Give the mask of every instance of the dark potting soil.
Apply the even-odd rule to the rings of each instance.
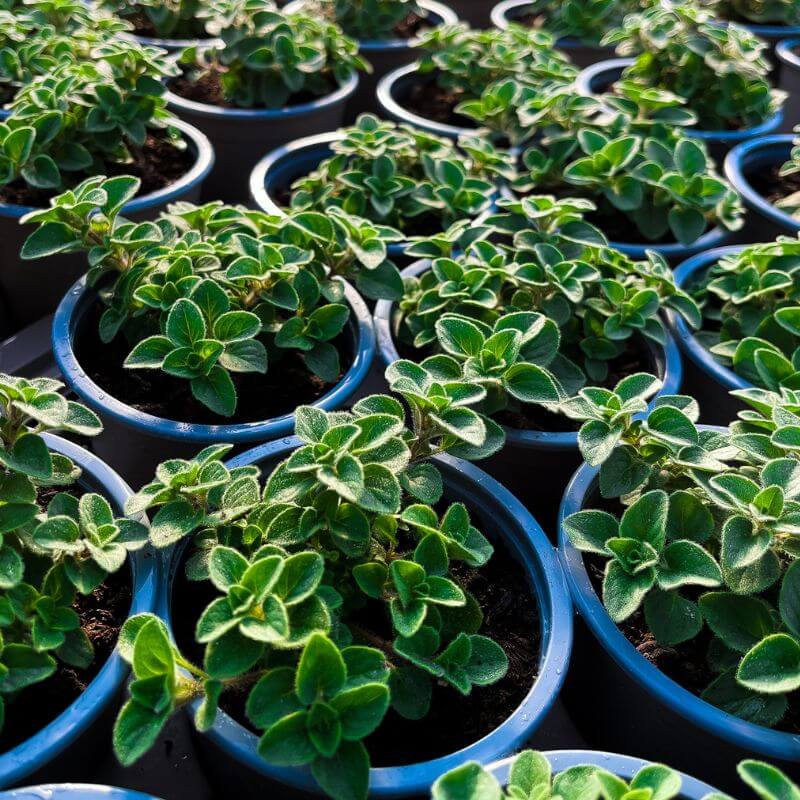
[[[132,348],[121,333],[108,345],[101,344],[97,335],[97,326],[102,306],[98,303],[84,318],[75,340],[75,351],[78,361],[90,379],[111,396],[140,411],[165,419],[198,424],[229,424],[258,422],[293,412],[297,406],[312,403],[324,395],[334,384],[324,382],[309,371],[298,350],[280,351],[280,361],[271,352],[267,373],[230,373],[239,396],[234,417],[222,418],[193,398],[188,381],[169,376],[159,370],[125,369],[122,364]],[[353,361],[352,348],[348,334],[344,333],[332,342],[340,354],[342,370],[346,370]]]
[[[406,40],[414,38],[423,31],[432,27],[426,17],[410,12],[405,18],[395,25],[393,31],[396,38]]]
[[[185,99],[204,104],[225,108],[239,108],[226,99],[223,93],[221,78],[221,73],[214,69],[208,69],[195,77],[185,73],[172,79],[168,83],[168,88],[177,95]],[[307,103],[320,98],[320,96],[304,90],[292,96],[285,106],[292,106]],[[337,85],[332,79],[330,85],[330,92],[336,91]]]
[[[127,568],[109,576],[104,583],[87,596],[78,595],[73,607],[80,617],[82,628],[94,646],[94,660],[87,669],[80,669],[59,663],[56,671],[50,678],[21,692],[6,708],[6,718],[0,737],[0,754],[29,738],[55,719],[86,690],[89,684],[111,656],[116,644],[120,628],[128,616],[131,604],[131,575]]]
[[[659,644],[647,625],[643,612],[641,608],[623,622],[618,624],[618,628],[644,658],[679,685],[699,696],[717,676],[709,666],[707,659],[708,648],[713,637],[706,626],[696,638],[672,647]],[[602,598],[602,588],[606,559],[596,554],[583,553],[583,558],[591,584],[598,598]],[[775,728],[794,734],[800,733],[800,702],[790,694],[788,710],[783,720]],[[596,490],[584,507],[588,509],[597,509],[607,511],[618,518],[624,509],[618,499],[603,499]],[[706,590],[696,587],[692,593],[690,586],[683,594],[694,600]]]
[[[456,570],[458,577],[476,597],[486,616],[480,633],[489,636],[502,646],[509,658],[509,671],[503,679],[492,686],[475,688],[467,699],[447,685],[435,683],[430,713],[422,720],[415,722],[403,719],[391,709],[380,728],[366,742],[373,766],[394,766],[423,761],[448,754],[475,742],[488,734],[513,713],[531,689],[538,673],[541,631],[538,607],[523,570],[504,545],[495,542],[495,554],[480,571],[464,567]],[[172,601],[176,640],[183,653],[198,663],[202,663],[203,650],[194,640],[194,629],[200,614],[209,602],[219,595],[210,582],[194,583],[187,580],[182,566],[178,571]],[[356,635],[356,643],[376,646],[376,638],[387,639],[380,644],[388,649],[389,622],[382,615],[366,614],[358,620],[362,627],[370,632],[360,638]],[[221,706],[236,721],[260,735],[248,722],[245,711],[247,691],[223,694]],[[480,520],[474,519],[476,525],[480,530]]]
[[[135,10],[130,13],[125,14],[124,18],[133,25],[133,33],[139,36],[151,38],[162,38],[157,32],[152,22],[147,15],[147,14],[140,10]],[[205,38],[207,35],[202,24],[195,23],[191,32],[184,33],[179,31],[174,32],[163,38],[178,40],[198,38]]]
[[[178,148],[171,142],[163,131],[152,131],[148,135],[144,145],[140,148],[131,148],[132,161],[128,163],[106,163],[105,168],[105,175],[133,175],[141,180],[139,196],[156,191],[176,182],[190,170],[196,158],[189,148]],[[0,201],[11,204],[41,208],[49,206],[50,199],[57,193],[52,190],[33,189],[27,186],[23,180],[19,179],[0,188]]]
[[[775,165],[768,169],[762,169],[747,175],[748,180],[759,195],[770,204],[774,204],[800,190],[800,173],[782,176],[780,174],[780,165]]]
[[[461,92],[444,88],[434,80],[415,83],[402,101],[402,105],[414,113],[424,118],[444,124],[472,129],[476,127],[475,122],[467,117],[463,116],[455,111],[457,105],[468,98]]]

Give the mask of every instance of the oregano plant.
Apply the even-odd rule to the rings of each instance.
[[[211,581],[215,597],[198,617],[193,639],[203,651],[202,665],[190,660],[155,616],[132,617],[123,630],[120,651],[133,667],[135,681],[115,727],[114,746],[123,764],[131,764],[151,746],[169,716],[186,703],[199,699],[194,723],[203,731],[213,725],[225,693],[246,691],[246,718],[260,733],[258,752],[268,763],[279,766],[309,766],[320,788],[336,800],[367,798],[369,759],[365,739],[380,726],[390,706],[405,719],[422,720],[428,712],[435,683],[467,696],[504,677],[509,663],[502,648],[482,632],[483,612],[456,565],[478,570],[492,557],[493,549],[462,502],[447,503],[443,478],[431,456],[445,452],[472,459],[486,458],[503,446],[502,431],[474,407],[487,391],[466,373],[443,375],[409,362],[398,362],[386,372],[396,396],[373,395],[357,401],[350,411],[328,413],[311,406],[297,408],[294,427],[301,444],[261,481],[257,466],[228,467],[222,460],[229,447],[209,447],[190,461],[172,459],[159,467],[154,480],[129,501],[128,513],[153,512],[149,541],[158,548],[186,542],[185,574],[190,581]]]
[[[141,35],[167,39],[190,39],[207,37],[204,21],[200,12],[204,9],[205,4],[204,0],[138,0],[132,3],[115,0],[98,0],[97,5],[102,9],[116,15],[131,24],[136,32]]]
[[[340,27],[345,34],[361,42],[385,41],[400,38],[397,29],[404,23],[425,19],[426,13],[415,0],[303,0],[302,9],[310,15],[324,18]]]
[[[202,207],[175,204],[156,222],[130,223],[119,214],[122,207],[137,192],[139,181],[129,176],[109,178],[98,176],[55,198],[49,209],[33,212],[22,221],[39,225],[23,246],[22,258],[39,258],[62,252],[86,251],[90,265],[88,284],[102,288],[98,298],[102,310],[97,333],[99,347],[120,337],[131,347],[123,365],[129,370],[159,370],[176,379],[189,382],[193,398],[221,418],[234,416],[237,406],[236,376],[267,371],[270,360],[279,363],[285,351],[299,351],[308,370],[326,383],[336,382],[343,368],[336,342],[349,318],[342,279],[352,279],[368,296],[397,296],[402,285],[396,268],[387,258],[387,243],[399,238],[398,233],[341,212],[298,212],[284,218],[213,203]]]
[[[638,616],[661,645],[678,648],[691,641],[690,653],[699,649],[714,677],[701,694],[705,700],[737,716],[769,728],[780,724],[800,688],[800,628],[798,624],[800,585],[798,512],[800,508],[800,467],[796,437],[800,409],[794,392],[773,393],[760,389],[733,392],[749,407],[727,430],[697,426],[699,408],[693,399],[683,396],[660,396],[646,415],[644,401],[659,385],[651,375],[624,379],[614,390],[585,389],[562,405],[563,412],[583,422],[578,441],[587,464],[599,467],[598,488],[609,510],[582,509],[564,519],[564,529],[575,547],[605,563],[601,597],[612,619],[621,625]]]
[[[27,692],[52,676],[60,665],[82,670],[92,665],[94,649],[73,606],[78,595],[88,595],[110,575],[124,567],[128,554],[146,545],[148,528],[136,519],[121,517],[101,494],[85,491],[80,485],[81,469],[68,457],[51,449],[42,433],[62,433],[93,437],[103,430],[99,420],[89,409],[62,396],[63,384],[48,378],[29,379],[0,374],[0,727],[14,721],[16,703],[24,703]]]

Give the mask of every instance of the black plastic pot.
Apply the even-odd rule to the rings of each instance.
[[[784,117],[783,130],[791,133],[800,122],[800,38],[785,39],[778,43],[776,49],[776,56],[780,63],[780,88],[789,94],[784,103]]]
[[[7,334],[19,329],[53,312],[66,292],[87,269],[85,254],[59,254],[42,260],[24,261],[18,256],[23,244],[34,228],[20,225],[19,219],[35,208],[0,203],[0,241],[3,247],[3,257],[0,263],[0,299],[6,307],[10,318]],[[158,191],[137,197],[124,206],[122,214],[133,222],[153,219],[170,203],[181,201],[197,202],[200,198],[201,188],[214,163],[214,153],[209,141],[203,133],[186,123],[177,120],[173,123],[182,133],[195,156],[195,164],[180,180]]]
[[[244,203],[247,199],[249,175],[257,161],[272,149],[301,136],[337,129],[343,123],[346,103],[357,89],[359,77],[354,71],[347,81],[330,94],[307,103],[275,109],[246,109],[215,106],[186,99],[170,91],[166,93],[169,108],[182,119],[202,130],[212,143],[216,157],[214,168],[205,183],[202,196],[208,200],[222,200],[229,203]]]
[[[726,157],[724,167],[727,178],[740,195],[749,212],[746,229],[747,240],[757,242],[772,241],[779,235],[797,235],[800,231],[800,221],[772,204],[759,194],[751,182],[752,178],[765,175],[789,160],[793,141],[792,135],[787,134],[760,137],[743,143],[734,148]]]
[[[138,487],[151,480],[157,465],[169,458],[190,458],[207,445],[221,443],[241,445],[273,440],[290,435],[294,428],[293,410],[281,416],[252,423],[226,424],[223,417],[219,425],[195,424],[160,418],[127,405],[123,399],[110,396],[89,377],[81,366],[74,348],[75,338],[87,323],[87,315],[97,300],[96,293],[85,286],[85,279],[80,279],[62,301],[54,317],[52,339],[56,362],[68,386],[101,416],[105,431],[91,442],[94,451],[115,468],[133,485]],[[345,299],[351,310],[348,326],[353,362],[340,381],[314,404],[326,410],[335,410],[344,407],[358,390],[369,372],[375,352],[375,340],[371,316],[363,300],[353,288],[345,283]]]
[[[0,788],[56,781],[88,779],[110,750],[112,727],[130,668],[115,651],[79,697],[50,723],[33,736],[0,755]],[[131,492],[129,486],[104,462],[76,444],[56,436],[45,434],[48,448],[71,458],[82,470],[80,482],[86,489],[102,494],[120,515]],[[132,597],[130,614],[155,612],[161,583],[160,562],[149,547],[133,554],[129,561]],[[24,694],[19,701],[24,703]]]
[[[581,463],[577,433],[572,431],[550,432],[506,428],[506,443],[503,449],[492,457],[479,462],[480,467],[518,497],[536,517],[552,541],[556,542],[558,501],[570,477]],[[389,301],[378,301],[375,313],[375,328],[379,357],[387,365],[400,358],[396,343],[396,325],[395,304]],[[669,336],[665,348],[651,347],[655,373],[661,377],[663,384],[659,394],[674,394],[678,392],[682,377],[682,363],[678,348]],[[401,272],[404,277],[417,277],[430,268],[430,261],[418,261]]]
[[[786,770],[792,776],[800,775],[800,736],[754,725],[716,708],[669,678],[639,652],[609,617],[589,578],[582,553],[572,546],[560,524],[559,551],[577,612],[574,653],[569,683],[561,694],[577,728],[598,748],[626,753],[664,763],[693,775],[701,775],[720,789],[740,795],[741,783],[736,776],[736,764],[744,758],[760,758]],[[564,496],[559,515],[560,523],[570,514],[582,509],[595,486],[598,470],[584,465],[575,475]]]
[[[688,134],[705,142],[712,157],[720,159],[734,147],[739,144],[757,137],[773,133],[780,129],[783,119],[783,110],[778,110],[759,125],[737,130],[704,130],[692,127],[686,130]],[[594,64],[584,69],[579,75],[576,82],[576,88],[584,94],[595,96],[607,91],[612,84],[619,79],[625,69],[634,62],[634,58],[615,58]]]
[[[565,52],[577,67],[586,67],[614,56],[614,48],[586,42],[574,37],[561,37],[556,42],[557,48]],[[517,22],[532,6],[531,0],[503,0],[492,9],[491,16],[492,25],[503,30],[512,22]]]
[[[518,707],[492,733],[456,752],[425,762],[371,769],[369,798],[428,798],[430,786],[439,775],[471,759],[487,763],[511,754],[529,742],[543,749],[568,746],[574,739],[574,730],[565,717],[557,698],[569,664],[572,612],[557,555],[534,518],[526,511],[515,497],[472,464],[447,456],[435,457],[434,462],[442,473],[448,501],[465,503],[480,516],[482,531],[490,540],[504,542],[513,558],[521,564],[538,605],[541,624],[541,646],[538,677]],[[259,800],[268,796],[284,800],[316,797],[321,793],[307,768],[275,767],[264,762],[257,753],[258,737],[221,710],[212,729],[195,737],[195,743],[208,776],[219,797],[234,797],[244,800]],[[254,448],[232,460],[230,466],[257,464],[265,475],[301,443],[295,437]],[[171,626],[172,589],[176,572],[182,563],[180,549],[173,549],[161,599],[160,616]],[[197,703],[192,703],[187,712],[193,713]]]
[[[372,72],[360,75],[358,88],[352,97],[347,102],[346,117],[349,122],[353,120],[362,112],[377,112],[376,88],[381,78],[389,72],[397,68],[413,62],[417,56],[416,45],[420,37],[408,39],[396,39],[359,41],[359,53],[372,65]],[[435,0],[419,0],[418,6],[424,13],[428,28],[454,24],[458,21],[458,15],[446,5]],[[285,7],[288,13],[303,8],[303,0],[296,0]]]

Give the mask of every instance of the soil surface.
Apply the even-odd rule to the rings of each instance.
[[[407,764],[439,757],[474,743],[492,731],[516,709],[530,690],[538,673],[541,630],[538,607],[522,568],[505,547],[495,542],[495,554],[480,571],[459,566],[458,579],[474,594],[486,615],[480,633],[489,636],[501,645],[509,657],[509,671],[503,679],[492,686],[475,688],[467,699],[448,685],[435,684],[430,712],[422,721],[407,721],[390,709],[381,727],[366,741],[373,767]],[[202,663],[202,649],[194,641],[193,634],[197,619],[205,606],[218,595],[209,582],[190,583],[180,569],[173,596],[173,614],[177,642],[187,656]],[[244,710],[247,693],[224,694],[221,707],[241,724],[260,735],[249,723]],[[374,614],[365,613],[357,619],[362,628],[374,630],[369,639],[384,638],[389,629],[387,619],[376,620]],[[480,519],[473,519],[476,526],[481,529]],[[356,641],[374,645],[374,641]]]
[[[138,196],[151,193],[174,183],[188,172],[195,162],[195,156],[189,148],[177,148],[167,137],[163,131],[152,131],[148,135],[144,145],[140,148],[131,148],[132,161],[128,163],[106,163],[105,168],[105,175],[132,175],[139,178],[142,183]],[[11,183],[0,187],[0,202],[41,208],[49,206],[49,201],[57,192],[50,190],[33,189],[19,179]],[[77,185],[79,179],[72,182]]]
[[[779,201],[800,190],[800,173],[784,176],[780,176],[780,165],[775,165],[767,170],[761,170],[748,174],[747,178],[757,193],[769,203],[773,205]]]
[[[158,370],[129,370],[122,366],[131,349],[122,332],[108,345],[102,345],[97,335],[97,325],[101,309],[99,302],[86,316],[76,337],[75,350],[78,361],[91,379],[111,396],[140,411],[165,419],[198,424],[229,424],[258,422],[293,412],[298,405],[314,403],[335,384],[325,383],[310,372],[298,351],[278,349],[278,355],[270,353],[267,373],[231,373],[238,397],[236,414],[230,418],[220,417],[193,398],[189,381],[172,377]],[[333,343],[340,353],[342,370],[346,370],[353,361],[352,347],[348,333],[344,331]]]
[[[23,691],[7,706],[5,723],[0,738],[0,754],[5,752],[36,733],[51,722],[82,694],[109,658],[116,644],[119,631],[129,613],[131,602],[131,578],[129,569],[124,568],[111,576],[89,596],[78,595],[73,607],[80,616],[81,626],[94,646],[94,660],[88,669],[82,670],[59,663],[56,671],[50,678]]]
[[[401,105],[421,117],[444,124],[472,129],[476,128],[475,122],[467,117],[463,116],[455,111],[457,105],[468,98],[462,93],[441,87],[434,81],[425,81],[414,84],[406,97],[402,100]]]
[[[125,15],[125,19],[133,25],[133,33],[139,36],[151,38],[164,38],[178,40],[190,40],[196,38],[203,38],[207,37],[202,24],[197,24],[194,31],[189,33],[183,33],[179,31],[172,33],[165,37],[161,37],[157,32],[152,22],[147,15],[147,14],[140,10],[135,10],[130,13]]]
[[[424,30],[431,28],[432,26],[426,17],[421,16],[411,11],[405,18],[395,25],[393,30],[395,38],[407,40],[414,38]]]
[[[221,80],[221,73],[214,69],[207,69],[197,76],[192,76],[186,73],[176,77],[168,82],[168,87],[174,94],[191,101],[223,108],[240,108],[225,98]],[[319,99],[319,95],[307,91],[303,91],[292,95],[285,107],[304,104]],[[337,88],[337,84],[331,79],[329,91],[333,93]]]
[[[696,638],[675,646],[665,646],[658,643],[646,623],[642,609],[617,626],[643,657],[681,686],[697,695],[701,694],[717,676],[708,665],[707,654],[713,637],[706,625]],[[598,598],[602,598],[602,585],[605,567],[608,560],[596,554],[582,554],[591,583]],[[787,714],[776,728],[793,734],[800,734],[800,700],[790,694]],[[618,499],[604,499],[596,491],[584,508],[605,510],[619,518],[623,508]],[[706,590],[696,587],[688,587],[684,592],[685,597],[695,600]]]

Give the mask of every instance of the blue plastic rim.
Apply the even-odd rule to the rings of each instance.
[[[642,759],[608,752],[587,750],[562,750],[544,752],[555,775],[573,767],[587,765],[600,767],[627,781],[631,780],[641,769],[653,763]],[[684,800],[702,800],[707,796],[718,791],[709,785],[683,773],[678,773],[681,778],[681,790],[678,796]],[[507,783],[510,769],[515,757],[511,757],[491,765],[487,768],[504,787]]]
[[[683,354],[687,357],[700,369],[727,390],[752,388],[752,384],[716,360],[711,352],[704,347],[684,319],[670,310],[666,314],[668,326]],[[675,271],[675,279],[678,286],[685,290],[694,282],[700,279],[703,273],[717,263],[722,257],[743,251],[745,245],[716,248],[696,255],[683,262]]]
[[[791,133],[759,137],[740,144],[731,150],[726,157],[724,167],[727,178],[741,196],[745,204],[749,209],[790,234],[797,235],[800,231],[800,221],[770,203],[758,193],[749,181],[748,176],[758,170],[763,172],[766,167],[779,166],[789,160],[794,137]]]
[[[786,67],[796,70],[800,70],[800,56],[794,50],[800,47],[800,38],[792,38],[779,41],[775,48],[776,55],[780,62]],[[797,32],[800,33],[800,28]]]
[[[84,692],[55,719],[36,734],[0,756],[0,788],[21,783],[29,776],[43,768],[90,728],[103,711],[116,699],[129,672],[129,668],[115,650]],[[81,482],[104,496],[121,512],[127,499],[132,493],[130,488],[119,475],[97,457],[72,442],[50,434],[43,434],[49,448],[70,458],[83,470]],[[132,601],[129,615],[155,611],[157,604],[157,595],[162,581],[158,560],[148,548],[133,554],[129,560],[132,582]]]
[[[760,124],[743,129],[711,131],[688,127],[687,132],[694,138],[728,147],[732,147],[742,142],[777,131],[783,122],[783,110],[779,109]],[[634,63],[635,58],[615,58],[593,64],[581,71],[575,83],[576,89],[584,95],[595,96],[619,78],[624,69]]]
[[[704,731],[761,757],[791,761],[800,761],[800,737],[749,723],[709,704],[668,677],[639,653],[611,619],[593,588],[585,567],[582,553],[571,544],[562,524],[566,517],[582,509],[596,482],[600,470],[583,464],[574,475],[564,494],[559,512],[559,552],[576,610],[601,645],[627,675],[676,714]]]
[[[75,284],[58,306],[53,320],[52,343],[55,360],[68,386],[99,414],[112,417],[121,423],[150,436],[186,442],[209,443],[217,442],[234,443],[270,440],[291,434],[294,428],[294,412],[260,422],[214,425],[189,423],[164,419],[135,409],[109,394],[95,383],[83,370],[74,350],[74,340],[83,319],[96,300],[96,293],[87,287],[85,276]],[[353,362],[340,381],[312,405],[327,410],[340,409],[356,391],[367,376],[376,352],[375,335],[370,312],[360,295],[349,284],[344,283],[345,298],[351,310],[349,325],[354,341]]]
[[[193,126],[174,117],[169,124],[181,132],[188,145],[196,155],[195,162],[188,172],[175,182],[155,191],[134,198],[124,206],[121,213],[125,215],[136,215],[180,199],[191,189],[203,182],[210,172],[214,164],[214,153],[212,145],[206,135]],[[18,219],[37,208],[4,203],[0,203],[0,217],[14,218]]]
[[[398,68],[388,73],[379,81],[376,93],[378,105],[381,111],[381,115],[399,123],[405,123],[443,137],[457,140],[460,136],[467,136],[475,134],[477,128],[460,127],[437,122],[418,115],[403,106],[397,98],[404,90],[420,80],[427,80],[430,76],[421,76],[418,72],[419,63],[412,63]]]
[[[577,432],[548,432],[512,429],[504,426],[507,442],[514,447],[536,450],[577,450],[578,445]],[[379,356],[386,366],[401,358],[394,340],[393,323],[395,302],[381,299],[376,305],[374,316],[374,324]],[[683,371],[679,350],[672,338],[668,336],[663,355],[656,365],[661,368],[663,385],[657,395],[678,393],[682,381]],[[431,268],[429,260],[419,260],[400,272],[403,278],[417,277]]]
[[[184,98],[168,89],[165,94],[169,108],[174,111],[185,111],[195,116],[232,121],[258,121],[279,123],[285,120],[308,115],[325,107],[339,104],[344,102],[353,95],[358,85],[358,72],[352,71],[346,80],[330,93],[308,102],[273,109],[261,108],[231,108],[202,103]]]
[[[154,796],[127,789],[91,784],[70,783],[68,784],[49,784],[20,788],[0,793],[0,800],[159,800]]]
[[[427,795],[434,780],[443,773],[469,760],[490,763],[519,749],[548,714],[561,688],[568,666],[572,643],[572,608],[556,552],[535,519],[510,492],[473,464],[447,456],[434,458],[454,499],[461,499],[493,525],[512,553],[522,563],[537,601],[542,629],[542,642],[538,675],[530,691],[519,706],[499,727],[479,741],[450,755],[425,762],[398,767],[375,768],[370,771],[370,797],[393,798]],[[308,769],[271,767],[257,754],[258,737],[221,711],[212,729],[205,734],[227,755],[268,779],[316,794],[320,793]],[[285,457],[301,443],[295,436],[261,445],[228,461],[230,467],[252,464],[273,465]],[[180,553],[174,549],[167,579],[167,589],[161,593],[159,614],[171,627],[169,597],[174,576],[180,565]]]

